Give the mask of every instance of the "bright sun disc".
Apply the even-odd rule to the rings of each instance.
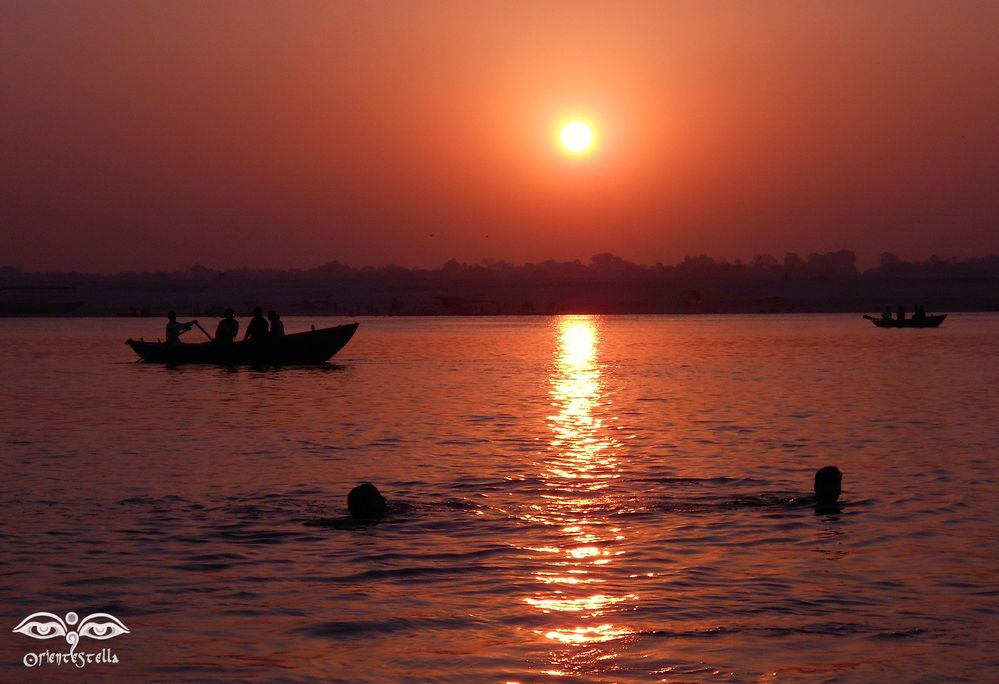
[[[593,137],[591,129],[587,124],[580,121],[572,121],[565,124],[561,130],[560,136],[563,147],[569,152],[573,154],[580,154],[589,149],[592,144]]]

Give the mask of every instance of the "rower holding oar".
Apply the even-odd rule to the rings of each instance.
[[[166,343],[180,344],[180,335],[190,330],[194,326],[198,324],[198,320],[194,320],[184,323],[177,321],[177,314],[173,311],[169,311],[167,315],[168,319],[166,326]]]

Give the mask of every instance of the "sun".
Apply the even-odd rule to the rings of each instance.
[[[560,130],[560,138],[563,148],[569,153],[575,155],[581,155],[585,153],[592,147],[593,141],[593,133],[591,127],[586,123],[580,120],[572,120],[565,123]]]

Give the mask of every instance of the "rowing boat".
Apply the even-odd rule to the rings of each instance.
[[[245,364],[263,365],[314,364],[324,363],[346,345],[357,329],[358,322],[338,326],[289,334],[282,337],[257,341],[252,340],[227,343],[206,342],[202,343],[168,343],[129,339],[126,342],[144,362],[172,364],[191,363],[234,365]]]
[[[939,326],[947,316],[947,314],[927,316],[921,318],[909,318],[900,320],[869,317],[872,321],[874,325],[880,328],[935,328]]]

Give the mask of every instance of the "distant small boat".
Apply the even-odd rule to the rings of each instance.
[[[130,339],[126,342],[144,362],[170,364],[193,363],[231,365],[247,364],[260,365],[321,364],[327,361],[348,343],[359,325],[355,323],[290,334],[275,339],[263,341],[238,341],[230,343],[173,343],[138,341]]]
[[[907,318],[902,320],[877,318],[869,316],[864,316],[871,320],[876,327],[883,328],[935,328],[939,326],[947,316],[946,313],[941,315],[933,315],[920,318]]]

